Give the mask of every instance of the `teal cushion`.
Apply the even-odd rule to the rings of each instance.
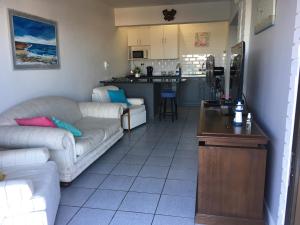
[[[54,117],[52,117],[52,120],[57,127],[63,129],[64,129],[70,132],[75,136],[73,137],[80,137],[82,136],[82,132],[79,129],[68,123],[60,120]]]
[[[108,90],[108,94],[110,98],[111,102],[116,103],[124,103],[128,105],[129,106],[131,105],[128,101],[125,95],[125,93],[123,89],[118,89],[120,90]]]

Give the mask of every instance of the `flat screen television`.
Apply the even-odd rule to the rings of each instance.
[[[245,43],[246,42],[242,41],[231,48],[231,52],[230,73],[230,96],[233,101],[243,100],[243,87],[244,65],[245,47]]]

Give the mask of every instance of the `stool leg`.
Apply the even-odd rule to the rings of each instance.
[[[178,114],[177,105],[177,101],[175,97],[174,101],[175,107],[175,115],[177,121],[178,119]]]
[[[160,101],[159,112],[159,119],[161,122],[162,110],[163,104],[163,100],[161,97]]]
[[[175,105],[174,100],[172,97],[170,100],[171,108],[172,123],[173,121],[174,123],[174,108],[175,107],[174,103]]]
[[[163,117],[165,120],[166,114],[167,101],[168,100],[164,99],[164,108]]]

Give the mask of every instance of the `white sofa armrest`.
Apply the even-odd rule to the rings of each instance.
[[[20,166],[38,164],[46,163],[49,159],[50,157],[49,152],[47,148],[32,148],[30,149],[26,149],[6,150],[0,150],[0,168],[15,166]]]
[[[21,202],[24,201],[28,200],[32,198],[34,192],[34,188],[31,180],[19,179],[15,179],[17,180],[5,180],[0,182],[0,209],[9,208],[20,205]]]
[[[107,118],[114,118],[119,119],[121,116],[123,112],[123,108],[120,104],[108,103],[87,102],[81,102],[83,103],[79,103],[79,107],[81,111],[83,117],[88,117]]]
[[[133,105],[144,105],[144,99],[140,98],[127,98],[128,102]]]
[[[0,126],[0,146],[8,148],[25,148],[42,147],[46,147],[51,150],[56,150],[69,149],[75,147],[75,140],[73,135],[69,132],[65,130],[57,128],[43,127],[21,126]]]

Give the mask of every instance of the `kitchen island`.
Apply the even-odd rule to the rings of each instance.
[[[158,114],[159,110],[160,95],[160,91],[163,85],[167,84],[171,85],[178,90],[180,87],[180,83],[187,81],[185,78],[181,78],[177,76],[171,75],[173,76],[142,76],[138,78],[132,77],[127,77],[113,78],[110,80],[100,81],[101,84],[106,86],[109,85],[113,85],[125,90],[127,97],[132,98],[144,98],[147,114],[147,119],[153,120],[156,114]]]

